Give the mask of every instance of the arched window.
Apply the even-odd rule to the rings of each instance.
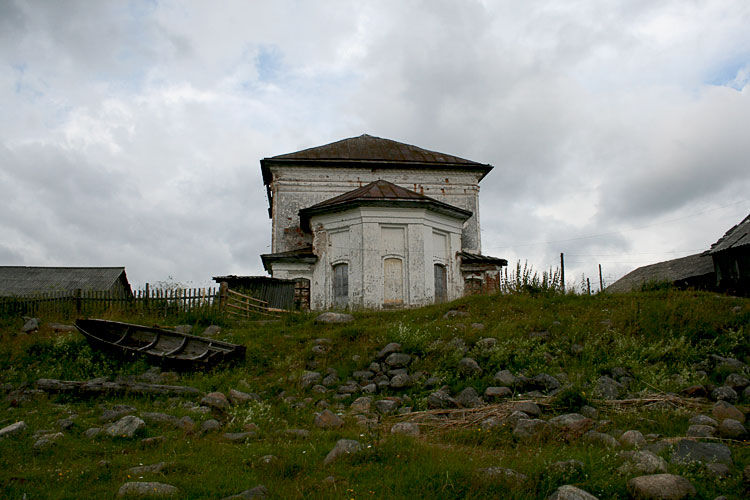
[[[348,264],[344,263],[340,263],[333,266],[333,286],[334,306],[342,308],[346,307],[348,304]]]
[[[447,291],[446,268],[443,264],[434,264],[434,275],[435,297],[435,303],[441,303],[447,301]]]

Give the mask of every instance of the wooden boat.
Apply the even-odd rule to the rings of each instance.
[[[212,366],[216,363],[244,358],[246,350],[245,346],[181,333],[175,331],[158,328],[98,319],[78,319],[75,326],[86,338],[92,347],[123,356],[144,356],[152,363],[169,366],[179,369],[191,369]]]

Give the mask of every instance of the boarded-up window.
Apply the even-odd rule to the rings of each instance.
[[[336,307],[345,308],[348,304],[348,264],[344,263],[333,265],[333,271],[334,281],[333,285],[334,305]]]
[[[467,278],[464,282],[464,295],[476,295],[482,293],[482,280],[477,278]]]
[[[394,258],[388,258],[384,260],[384,305],[403,305],[403,264],[402,260]]]
[[[447,293],[446,270],[445,266],[439,264],[435,264],[434,267],[435,303],[441,303],[447,301]]]

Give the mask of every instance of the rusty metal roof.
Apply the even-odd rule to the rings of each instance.
[[[428,150],[404,143],[363,134],[362,136],[345,139],[328,144],[295,152],[262,159],[261,167],[265,184],[271,181],[268,163],[293,163],[303,165],[326,163],[326,166],[360,166],[376,164],[380,168],[406,167],[421,168],[460,168],[482,171],[482,178],[494,167],[455,156]]]
[[[731,228],[715,243],[711,247],[708,253],[712,254],[738,247],[750,245],[750,214],[743,221]]]
[[[309,220],[311,216],[322,213],[341,211],[359,206],[372,204],[403,207],[409,208],[414,207],[429,207],[438,212],[458,218],[467,219],[472,216],[472,212],[454,206],[397,185],[381,179],[370,183],[364,186],[303,209],[299,211],[301,226],[304,230],[309,230]]]

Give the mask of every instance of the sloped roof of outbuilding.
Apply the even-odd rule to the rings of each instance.
[[[309,221],[311,216],[325,213],[343,211],[359,206],[370,206],[374,205],[407,208],[429,208],[439,213],[464,220],[471,218],[472,212],[440,201],[381,179],[370,183],[364,186],[300,210],[300,223],[303,230],[310,230]]]
[[[712,274],[715,272],[712,258],[704,252],[680,258],[641,267],[627,274],[609,286],[606,290],[613,293],[624,293],[639,290],[643,284],[653,282],[669,282],[674,283]]]
[[[364,134],[360,136],[341,140],[332,143],[295,152],[262,159],[261,168],[265,184],[270,184],[271,177],[268,167],[271,163],[308,165],[324,163],[328,166],[377,166],[377,168],[430,168],[465,169],[481,171],[483,178],[493,167],[489,165],[395,141]]]
[[[130,291],[130,286],[127,280],[124,267],[40,267],[18,266],[0,266],[0,296],[20,296],[53,292],[72,291],[78,289],[93,291],[106,291],[111,289],[118,280],[122,280],[125,289]]]
[[[723,251],[744,246],[750,245],[750,214],[745,219],[730,229],[718,240],[711,247],[708,254],[714,254]]]

